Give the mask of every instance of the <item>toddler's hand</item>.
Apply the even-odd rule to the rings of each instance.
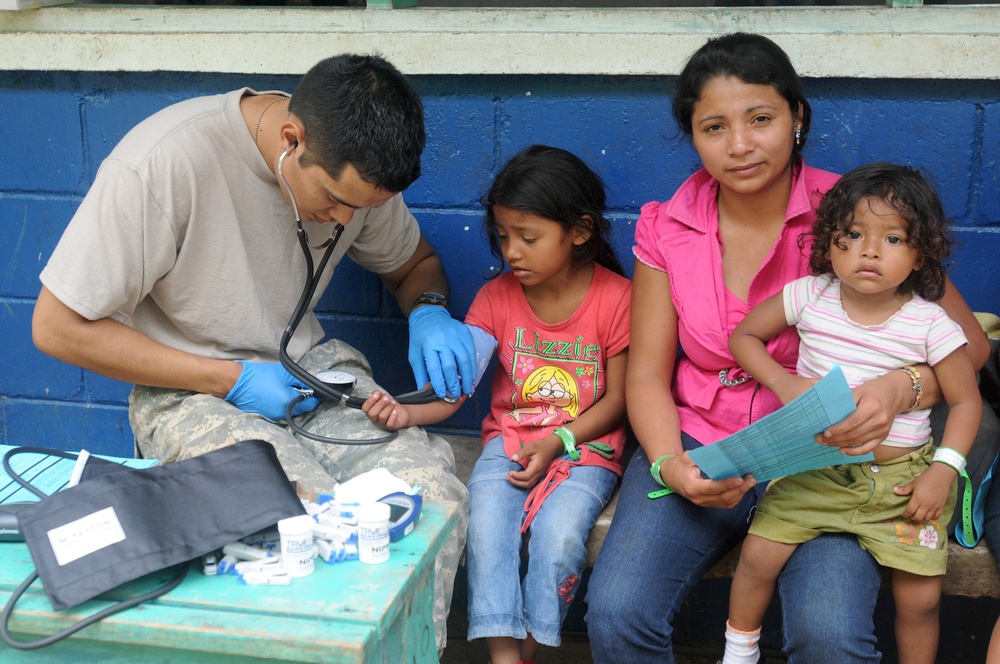
[[[406,408],[398,403],[392,396],[376,390],[362,405],[362,409],[372,422],[382,428],[393,431],[409,426],[410,415]]]
[[[933,464],[912,482],[903,486],[894,487],[894,492],[898,495],[910,495],[911,497],[902,516],[916,523],[923,523],[940,518],[947,500],[951,486],[957,476],[953,470],[941,463]]]
[[[553,460],[558,457],[563,447],[561,440],[553,435],[529,443],[512,456],[512,460],[517,461],[527,459],[528,463],[526,469],[519,471],[512,471],[508,473],[507,478],[512,485],[525,489],[529,489],[539,482],[544,476]]]

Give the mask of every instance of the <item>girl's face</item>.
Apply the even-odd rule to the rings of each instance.
[[[525,287],[536,286],[554,278],[566,278],[570,271],[574,247],[585,242],[587,238],[581,232],[567,233],[560,223],[529,213],[499,205],[493,205],[493,212],[496,223],[496,230],[504,258],[516,278]]]
[[[737,78],[719,76],[706,83],[692,111],[692,143],[706,169],[728,193],[754,195],[767,192],[770,188],[789,181],[791,172],[791,159],[795,131],[801,124],[802,108],[793,116],[788,101],[769,85],[746,83]]]
[[[879,198],[864,198],[855,205],[853,223],[841,237],[832,239],[829,254],[833,269],[842,282],[842,288],[863,295],[895,295],[897,288],[916,269],[920,268],[919,250],[907,243],[909,224],[893,209]]]

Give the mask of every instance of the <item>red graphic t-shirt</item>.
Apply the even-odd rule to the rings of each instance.
[[[550,434],[556,428],[572,421],[599,399],[604,391],[607,359],[625,350],[629,346],[630,281],[596,264],[593,279],[583,302],[567,320],[556,324],[545,323],[535,316],[518,281],[508,272],[488,283],[479,291],[465,319],[466,323],[482,328],[498,340],[499,365],[491,382],[491,412],[483,419],[482,434],[484,443],[501,433],[509,457],[523,445]],[[611,460],[592,452],[580,440],[581,463],[605,467],[620,475],[624,430],[623,425],[596,439],[615,449]]]

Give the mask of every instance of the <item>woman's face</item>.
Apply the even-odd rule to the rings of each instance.
[[[704,87],[692,113],[692,142],[704,166],[728,193],[751,195],[765,193],[777,184],[784,184],[789,178],[795,130],[801,125],[801,107],[793,117],[788,101],[769,85],[746,83],[736,77],[720,77],[710,80]]]

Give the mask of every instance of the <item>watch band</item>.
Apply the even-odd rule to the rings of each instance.
[[[416,298],[412,306],[414,308],[422,304],[436,305],[438,306],[447,307],[448,303],[446,296],[440,293],[429,291],[425,291]]]

